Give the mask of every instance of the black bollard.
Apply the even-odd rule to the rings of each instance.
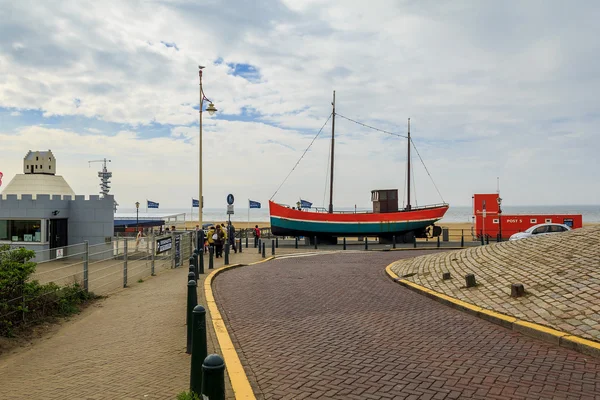
[[[466,286],[467,288],[474,287],[477,285],[475,275],[473,274],[467,274],[465,277]]]
[[[365,237],[365,250],[368,250],[368,239],[369,238]]]
[[[346,250],[347,249],[346,244],[346,237],[344,237],[343,240],[343,250]]]
[[[489,236],[490,235],[486,234],[486,244],[489,244]]]
[[[258,254],[262,253],[261,252],[261,246],[262,248],[261,243],[261,239],[258,239]]]
[[[295,248],[298,249],[298,237],[295,237]]]
[[[206,319],[206,311],[204,307],[198,304],[193,310],[192,317],[192,323],[193,327],[192,336],[191,364],[190,379],[190,391],[200,395],[202,388],[202,364],[208,353],[207,348]]]
[[[248,248],[248,237],[246,232],[245,243],[245,247]]]
[[[239,242],[239,252],[242,253],[242,247],[243,249],[242,240],[240,237]]]
[[[188,274],[188,282],[192,280],[196,282],[196,286],[197,284],[197,283],[194,271],[191,268]]]
[[[439,249],[440,245],[440,236],[438,236],[437,239],[437,246]]]
[[[229,253],[230,249],[229,243],[227,243],[225,244],[224,255],[224,265],[229,265]]]
[[[484,237],[482,232],[481,235],[481,245],[484,245]]]
[[[464,230],[461,230],[461,247],[464,247]]]
[[[276,237],[275,240],[275,247],[278,248],[279,246],[278,241],[278,237]]]
[[[393,235],[392,240],[392,248],[395,249],[396,247],[396,237],[397,236]]]
[[[417,248],[417,241],[416,236],[413,236],[413,247],[416,248]]]
[[[451,273],[449,272],[444,272],[442,278],[444,280],[450,280],[451,278]]]
[[[209,249],[209,264],[208,269],[214,269],[214,246],[210,246]]]
[[[272,255],[275,255],[276,241],[277,240],[272,240]]]
[[[201,393],[206,396],[207,399],[214,400],[225,400],[225,385],[224,378],[225,364],[223,358],[216,354],[211,354],[205,358],[202,367],[202,386]]]
[[[191,353],[192,331],[192,313],[194,308],[197,304],[197,300],[196,283],[193,279],[188,282],[187,314],[187,340],[186,353],[189,354]]]
[[[314,236],[314,248],[317,249],[318,247],[318,241],[317,236]]]
[[[197,261],[198,268],[198,272],[199,274],[203,274],[205,273],[204,268],[204,260],[203,255],[204,257],[204,252],[202,248],[197,256],[198,263]]]
[[[511,297],[520,297],[524,296],[525,292],[524,289],[524,285],[520,283],[516,283],[518,284],[512,284],[511,287]]]
[[[265,244],[263,241],[262,246],[262,257],[264,258],[266,257]]]

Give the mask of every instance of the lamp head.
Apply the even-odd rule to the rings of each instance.
[[[211,102],[206,109],[209,114],[210,115],[214,115],[214,114],[217,110],[212,102]]]
[[[134,204],[136,205],[136,209],[139,209],[140,204],[141,203],[137,202]]]

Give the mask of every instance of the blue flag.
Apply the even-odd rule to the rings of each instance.
[[[158,209],[159,207],[159,203],[157,202],[155,202],[147,200],[147,208],[154,208]]]
[[[311,208],[313,203],[301,199],[300,201],[301,205],[301,208]]]
[[[192,207],[199,207],[199,200],[195,199],[192,198]]]
[[[261,203],[257,201],[255,201],[249,200],[249,208],[261,208]]]

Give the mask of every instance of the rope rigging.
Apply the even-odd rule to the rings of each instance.
[[[292,169],[288,174],[284,180],[280,185],[273,195],[272,195],[270,199],[271,201],[278,192],[289,177],[299,164],[308,151],[320,134],[331,118],[332,114],[330,114],[328,118],[321,128],[317,134],[312,140],[309,145],[305,150]]]

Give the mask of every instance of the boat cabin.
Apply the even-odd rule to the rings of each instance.
[[[371,190],[371,200],[373,204],[373,213],[381,213],[398,212],[398,189],[385,189],[381,190]]]

